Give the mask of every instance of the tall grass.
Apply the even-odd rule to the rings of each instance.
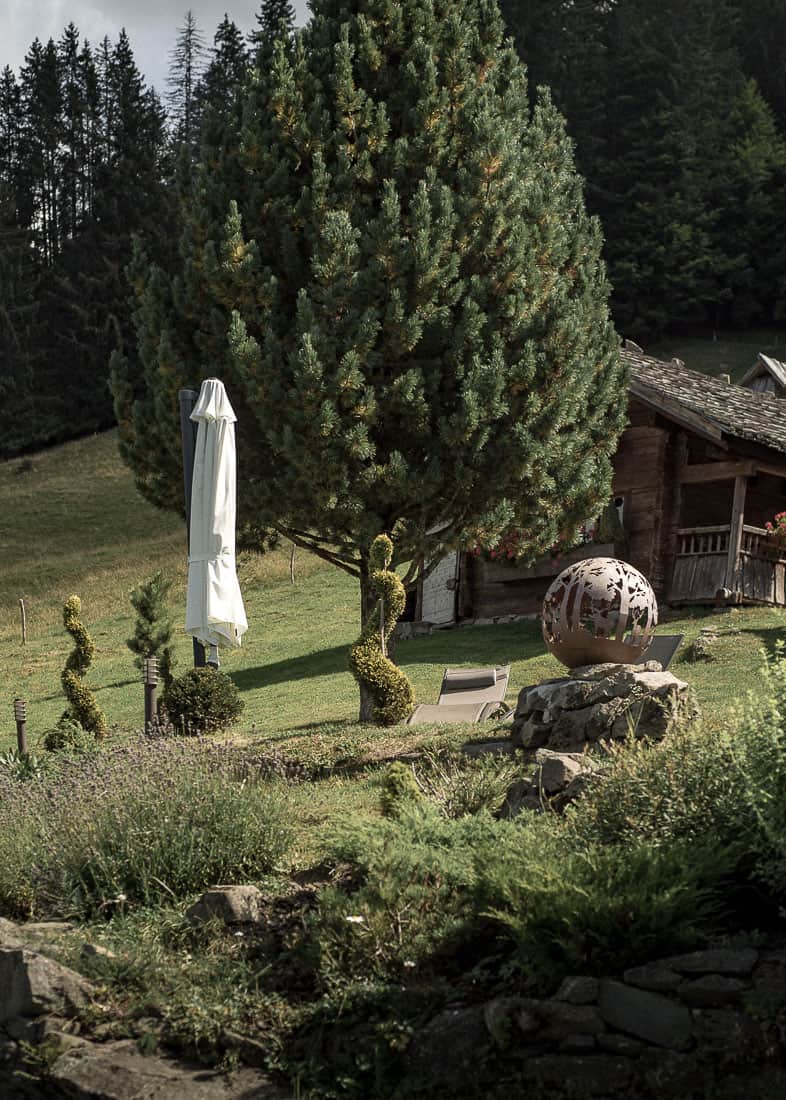
[[[272,783],[253,785],[236,778],[232,753],[223,746],[162,741],[120,749],[65,763],[62,768],[27,782],[0,779],[0,911],[10,917],[47,916],[86,918],[110,914],[118,908],[173,902],[215,883],[254,880],[272,871],[287,849],[290,838],[283,787]]]

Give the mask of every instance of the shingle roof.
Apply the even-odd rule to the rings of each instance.
[[[761,444],[786,453],[786,403],[771,395],[755,392],[690,369],[675,361],[666,362],[624,347],[621,354],[630,367],[632,393],[643,400],[660,397],[688,411],[692,416],[701,418],[721,434]]]

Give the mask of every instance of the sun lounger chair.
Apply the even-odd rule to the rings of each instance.
[[[498,715],[506,709],[504,703],[510,672],[510,665],[493,668],[447,668],[444,673],[441,690],[437,704],[419,704],[408,719],[407,724],[455,722],[469,723],[482,721]]]
[[[684,637],[683,633],[674,635],[656,635],[647,649],[634,663],[639,664],[652,660],[660,662],[664,671],[668,668]]]

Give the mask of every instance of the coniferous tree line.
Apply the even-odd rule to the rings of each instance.
[[[133,386],[141,374],[137,333],[131,319],[130,285],[147,277],[149,264],[174,272],[227,217],[230,202],[239,191],[233,150],[243,130],[242,87],[254,65],[263,75],[274,63],[272,40],[295,23],[290,0],[264,0],[250,35],[225,16],[209,45],[189,11],[178,30],[164,101],[144,83],[126,33],[92,46],[69,24],[58,41],[33,42],[18,74],[7,67],[0,77],[0,454],[9,454],[112,425],[109,361],[114,356],[117,384]],[[519,0],[500,0],[504,18],[529,71],[530,92],[548,83],[576,144],[578,166],[586,178],[588,207],[602,218],[615,321],[621,333],[646,340],[667,330],[777,323],[786,319],[786,57],[780,44],[786,31],[786,0]],[[182,218],[204,162],[226,167],[209,173],[214,187],[196,218]]]
[[[529,70],[531,94],[539,84],[549,84],[576,144],[577,162],[587,181],[588,205],[603,223],[615,321],[623,334],[647,338],[685,327],[745,326],[786,321],[786,131],[786,0],[545,0],[500,0],[504,17]]]
[[[143,79],[126,32],[93,46],[69,23],[58,41],[33,42],[18,73],[6,66],[0,76],[0,455],[8,455],[111,426],[114,421],[109,365],[113,352],[133,361],[137,355],[130,311],[133,241],[140,240],[147,256],[168,271],[176,264],[182,227],[180,211],[186,207],[205,132],[213,149],[238,137],[240,122],[240,88],[272,27],[293,29],[294,11],[281,0],[264,0],[253,32],[247,36],[225,15],[208,50],[192,12],[187,12],[172,52],[165,101]]]

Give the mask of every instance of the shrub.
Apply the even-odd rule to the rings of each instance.
[[[655,743],[628,738],[624,743],[606,745],[605,766],[596,773],[582,795],[566,812],[566,824],[579,838],[590,842],[632,844],[643,841],[658,846],[702,840],[709,836],[737,847],[755,827],[739,770],[735,766],[733,739],[728,733],[715,733],[698,725],[674,729],[665,740]]]
[[[357,681],[369,694],[373,701],[372,718],[381,725],[390,725],[402,722],[412,711],[414,704],[414,692],[406,674],[387,657],[387,641],[404,609],[406,596],[403,584],[397,574],[389,568],[393,555],[393,543],[387,535],[379,535],[374,539],[370,550],[371,586],[377,597],[377,602],[369,614],[360,639],[350,650],[349,657],[350,670]]]
[[[411,767],[400,761],[394,761],[385,770],[382,777],[380,798],[382,814],[387,817],[397,817],[405,806],[421,799],[421,792]]]
[[[435,753],[426,752],[422,761],[413,766],[414,777],[418,788],[425,796],[435,802],[445,816],[455,818],[485,810],[495,814],[501,807],[513,782],[522,777],[521,765],[508,759],[486,754],[473,758],[461,752],[449,750]]]
[[[531,982],[547,986],[574,968],[620,967],[659,953],[688,948],[716,923],[723,886],[736,857],[713,840],[660,847],[643,841],[628,845],[579,842],[560,820],[550,815],[522,815],[512,821],[496,820],[485,812],[449,820],[426,802],[402,807],[399,818],[343,827],[332,840],[333,856],[350,869],[351,891],[325,890],[310,925],[318,958],[317,969],[325,984],[339,984],[367,976],[396,981],[433,966],[435,958],[477,941],[487,955],[491,940],[501,937],[517,948]]]
[[[777,643],[774,655],[764,659],[764,689],[750,694],[742,711],[738,714],[733,736],[730,740],[734,764],[743,786],[745,812],[755,823],[754,841],[759,869],[763,875],[781,894],[786,893],[786,663],[783,643]]]
[[[102,738],[108,731],[106,717],[96,701],[93,693],[83,682],[84,675],[92,663],[95,650],[94,644],[81,620],[81,602],[78,596],[73,595],[66,600],[63,610],[63,621],[66,629],[74,639],[75,647],[69,656],[61,676],[61,681],[69,706],[63,717],[75,720],[86,730],[94,734],[96,738]]]
[[[287,848],[289,836],[283,796],[277,784],[248,785],[232,778],[235,756],[226,746],[169,740],[152,742],[63,763],[56,774],[45,775],[25,784],[0,783],[0,911],[9,915],[106,916],[119,906],[152,905],[183,898],[216,882],[256,879],[272,870]]]
[[[134,588],[130,595],[131,603],[137,613],[134,636],[125,643],[136,656],[135,662],[136,668],[142,668],[143,658],[157,657],[160,677],[165,690],[169,688],[173,680],[174,649],[171,644],[172,634],[172,621],[166,606],[166,600],[173,582],[159,570],[146,581]]]
[[[43,736],[43,744],[45,749],[50,752],[79,752],[92,751],[95,747],[95,738],[76,721],[63,715],[54,728],[46,732]]]
[[[435,807],[422,802],[401,806],[399,819],[356,823],[338,830],[330,840],[334,858],[351,869],[352,879],[360,885],[349,894],[335,888],[321,892],[316,913],[309,921],[317,953],[319,973],[326,984],[350,982],[361,975],[402,978],[411,969],[420,969],[438,949],[463,939],[469,917],[468,903],[475,878],[475,856],[494,844],[494,821],[487,814],[450,821],[441,816]]]
[[[193,668],[174,681],[164,695],[164,702],[171,721],[176,730],[182,734],[202,734],[223,729],[236,721],[242,712],[244,704],[234,683],[226,674],[210,666]]]
[[[510,847],[478,868],[478,896],[485,904],[485,912],[499,922],[525,954],[535,980],[547,979],[556,971],[618,969],[666,953],[683,950],[695,944],[717,921],[721,910],[722,886],[734,867],[735,857],[715,841],[659,847],[643,841],[623,846],[597,844],[573,847],[558,830],[537,833],[538,852]]]

